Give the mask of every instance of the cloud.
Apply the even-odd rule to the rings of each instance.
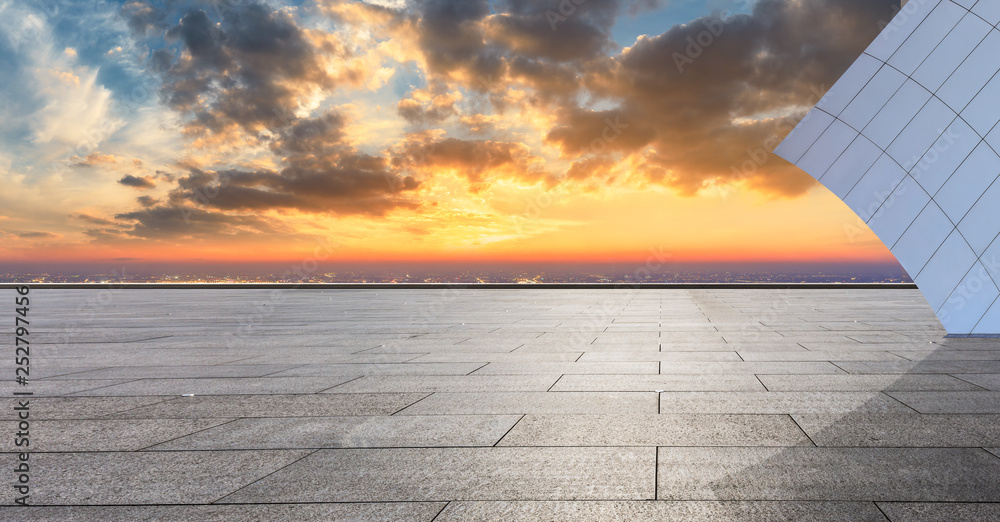
[[[80,213],[82,214],[77,214],[70,216],[72,217],[94,225],[109,226],[115,225],[114,222],[106,219],[97,217],[87,214]]]
[[[590,0],[581,3],[573,2],[571,13],[564,7],[544,2],[521,0],[511,0],[507,2],[508,11],[490,16],[485,23],[484,31],[489,39],[509,51],[510,55],[531,58],[543,58],[558,62],[578,61],[606,53],[614,46],[610,32],[622,3],[616,0]]]
[[[567,172],[566,177],[571,180],[585,180],[605,174],[608,174],[615,165],[613,160],[606,158],[599,157],[597,158],[586,158],[573,163]]]
[[[211,212],[184,205],[175,206],[162,205],[141,210],[114,215],[116,219],[132,223],[132,228],[121,233],[114,231],[110,237],[131,237],[153,239],[199,238],[208,239],[226,236],[272,234],[290,231],[274,221],[251,215],[230,215],[217,212]],[[108,231],[91,230],[91,235],[102,238]]]
[[[490,13],[490,7],[486,0],[423,0],[415,3],[418,18],[417,27],[417,45],[424,56],[430,72],[451,79],[464,79],[468,82],[481,77],[490,78],[501,75],[503,65],[499,51],[486,46],[481,23]]]
[[[446,86],[440,82],[435,82],[430,89],[416,89],[411,91],[406,98],[401,99],[397,106],[398,114],[412,124],[421,124],[440,123],[458,112],[456,105],[463,97],[460,91],[448,91]]]
[[[117,163],[117,158],[113,155],[106,155],[95,152],[87,155],[86,157],[82,158],[78,156],[73,156],[70,161],[76,162],[69,165],[72,167],[90,167],[102,164],[113,164]]]
[[[291,125],[280,130],[276,139],[272,144],[271,148],[276,154],[285,155],[293,160],[297,157],[311,157],[338,152],[351,146],[345,141],[345,127],[347,120],[341,113],[329,112],[315,118],[308,118],[298,119]]]
[[[499,1],[492,8],[486,0],[418,0],[406,11],[396,13],[396,26],[407,28],[395,32],[395,37],[407,40],[408,44],[418,50],[431,79],[459,84],[478,92],[496,92],[516,81],[527,82],[542,97],[567,96],[581,88],[580,84],[572,80],[587,61],[611,51],[617,47],[611,36],[611,29],[618,14],[628,2],[613,0],[589,0],[578,5],[572,2],[573,12],[554,25],[549,16],[553,9],[548,3],[522,0]],[[497,97],[493,101],[498,108],[502,108],[502,101]]]
[[[188,129],[193,135],[238,131],[254,136],[260,131],[285,126],[310,95],[333,87],[335,79],[327,73],[324,54],[343,55],[348,52],[326,40],[324,49],[319,49],[306,31],[300,28],[286,11],[275,11],[263,4],[251,4],[225,10],[219,23],[212,21],[204,10],[192,10],[183,15],[178,24],[167,29],[166,37],[181,44],[184,53],[175,61],[167,52],[159,52],[153,61],[164,69],[162,95],[169,106],[189,116]]]
[[[393,171],[386,158],[360,153],[344,141],[345,118],[335,112],[314,118],[300,120],[281,131],[271,147],[274,153],[281,156],[284,167],[279,171],[263,169],[253,171],[230,169],[213,172],[191,169],[188,175],[177,180],[179,187],[170,193],[171,201],[193,203],[221,210],[255,210],[288,209],[314,213],[383,215],[396,208],[415,208],[419,205],[404,194],[416,190],[419,184],[413,176],[402,176]]]
[[[693,194],[714,183],[743,182],[769,195],[790,196],[802,194],[814,184],[809,177],[766,155],[791,129],[802,111],[815,103],[879,32],[878,19],[890,20],[892,0],[861,0],[794,2],[775,0],[759,0],[751,15],[736,15],[729,18],[707,17],[674,27],[659,36],[641,38],[619,56],[589,63],[586,82],[589,91],[604,98],[620,100],[620,120],[639,125],[623,132],[621,140],[609,144],[609,148],[633,148],[636,154],[642,153],[639,146],[648,140],[653,154],[645,155],[647,172],[657,172],[662,182],[683,194]],[[564,152],[582,152],[587,133],[579,133],[571,114],[547,138],[560,144]],[[752,157],[762,158],[746,170],[741,167]],[[634,128],[649,129],[649,134],[632,135]],[[584,125],[592,135],[596,124]]]
[[[151,207],[159,203],[159,200],[150,196],[143,195],[137,198],[137,201],[142,207],[147,208]]]
[[[497,178],[518,179],[529,181],[538,181],[546,178],[549,174],[541,168],[542,160],[532,153],[529,147],[519,142],[484,140],[465,140],[454,138],[437,139],[431,133],[413,133],[394,159],[394,163],[407,166],[423,172],[438,172],[449,170],[469,181],[471,190],[476,193]]]
[[[131,175],[126,175],[117,181],[119,183],[126,186],[141,189],[147,189],[154,188],[156,185],[152,178],[148,176],[138,177]]]
[[[136,0],[127,2],[120,8],[120,15],[125,19],[130,30],[135,34],[139,36],[145,36],[150,33],[163,32],[169,25],[167,22],[167,14],[166,10],[152,5],[146,2]]]
[[[475,114],[467,116],[461,116],[460,123],[472,134],[485,134],[493,132],[497,129],[497,125],[501,122],[501,118],[497,115]]]
[[[615,151],[638,151],[651,142],[655,136],[654,130],[646,123],[649,118],[624,119],[620,110],[594,111],[574,107],[561,112],[557,126],[551,129],[545,138],[547,142],[558,145],[564,156],[575,156],[588,153],[602,154]]]
[[[75,65],[76,57],[54,49],[51,42],[45,42],[29,53],[37,65],[31,72],[34,95],[41,99],[43,106],[32,114],[29,120],[34,144],[51,144],[83,151],[95,149],[121,126],[123,122],[112,113],[112,92],[99,82],[97,69]]]
[[[158,178],[163,181],[168,182],[174,182],[176,178],[173,174],[166,172],[167,171],[156,170],[155,173]]]
[[[29,232],[16,233],[18,237],[28,239],[50,239],[59,237],[58,235],[53,233],[41,231],[33,231]]]

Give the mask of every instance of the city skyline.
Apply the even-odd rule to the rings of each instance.
[[[464,284],[487,283],[563,284],[568,283],[595,284],[620,284],[653,283],[657,284],[746,283],[913,283],[908,274],[896,263],[845,264],[841,263],[757,263],[742,264],[726,263],[696,264],[667,262],[651,257],[643,264],[571,263],[381,263],[373,265],[313,262],[309,260],[293,264],[225,264],[147,265],[124,262],[111,269],[100,266],[59,265],[23,266],[0,265],[0,283],[317,283],[407,283]]]

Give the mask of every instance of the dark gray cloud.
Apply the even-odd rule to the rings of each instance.
[[[100,229],[93,229],[88,232],[93,237],[103,239],[119,239],[126,237],[153,239],[200,238],[214,238],[244,234],[274,234],[290,231],[285,228],[261,217],[242,215],[230,215],[218,212],[212,212],[185,205],[162,205],[141,210],[115,215],[116,219],[132,223],[132,228],[122,233],[116,230]]]
[[[415,3],[411,13],[418,36],[417,44],[427,61],[432,77],[460,82],[477,91],[491,91],[513,79],[526,82],[537,88],[541,97],[568,96],[579,90],[580,84],[566,81],[568,76],[575,76],[586,61],[605,54],[617,47],[611,37],[611,29],[617,15],[632,3],[620,0],[589,0],[578,5],[567,0],[573,11],[560,10],[559,3],[512,0],[497,3],[493,12],[485,0],[424,0]],[[559,83],[552,83],[543,71],[560,68]]]
[[[147,189],[154,188],[156,185],[154,181],[149,176],[139,177],[130,175],[126,175],[117,181],[121,184],[130,187],[141,189]]]
[[[506,2],[507,10],[490,18],[485,29],[492,40],[506,49],[511,57],[543,58],[557,62],[578,61],[603,54],[617,47],[611,38],[611,29],[618,14],[629,3],[618,0],[588,0],[584,2],[543,2],[520,0]]]
[[[546,141],[559,145],[564,155],[577,156],[584,154],[603,154],[618,151],[632,151],[641,149],[651,142],[656,134],[646,118],[623,119],[622,112],[617,110],[593,111],[573,107],[562,111],[559,119],[560,123],[547,134]]]
[[[361,153],[342,141],[344,120],[339,114],[330,113],[311,119],[302,119],[282,130],[272,144],[272,151],[281,157],[284,167],[280,171],[264,170],[253,171],[227,169],[212,173],[192,168],[188,175],[177,179],[178,188],[170,193],[171,202],[194,204],[225,211],[244,210],[292,209],[317,213],[382,215],[396,208],[415,208],[418,204],[405,195],[418,187],[418,182],[411,176],[402,176],[393,171],[385,158]]]
[[[70,217],[72,217],[93,225],[110,226],[116,224],[112,221],[87,214],[77,214]]]
[[[203,10],[194,10],[186,13],[177,24],[166,30],[167,40],[180,42],[184,55],[178,59],[160,53],[153,58],[165,70],[162,97],[168,105],[192,117],[188,126],[196,132],[218,132],[234,124],[246,132],[255,135],[262,130],[280,128],[293,121],[299,98],[313,89],[330,89],[335,82],[327,73],[321,59],[321,53],[287,12],[274,10],[263,4],[248,4],[225,10],[218,24]]]
[[[20,238],[31,239],[46,239],[57,238],[58,235],[48,232],[38,231],[32,231],[28,232],[24,232],[15,234]]]
[[[344,141],[345,136],[344,127],[347,121],[340,113],[330,112],[314,118],[297,119],[292,125],[281,129],[278,133],[277,139],[272,142],[271,149],[276,154],[288,157],[292,160],[299,156],[322,155],[351,148]]]
[[[449,76],[457,72],[469,72],[473,78],[489,78],[498,76],[502,71],[503,64],[498,50],[492,48],[485,43],[481,23],[490,13],[490,8],[486,0],[423,0],[416,3],[417,26],[419,32],[418,43],[427,60],[432,73]]]
[[[713,181],[743,180],[769,194],[798,195],[814,184],[810,177],[761,152],[772,149],[793,126],[799,115],[785,116],[789,106],[812,106],[880,32],[879,20],[891,20],[893,0],[818,0],[806,2],[760,0],[751,14],[722,19],[716,15],[674,27],[658,36],[641,39],[620,56],[588,63],[586,83],[591,91],[603,97],[621,100],[620,119],[652,131],[653,154],[648,155],[647,171],[683,193],[693,194]],[[551,140],[578,133],[564,115],[559,126],[548,135]],[[625,144],[632,129],[627,129],[618,145]],[[584,134],[572,150],[579,150]]]

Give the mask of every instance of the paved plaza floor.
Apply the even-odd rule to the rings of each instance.
[[[23,387],[14,383],[14,337],[8,331],[0,371],[6,372],[3,447],[3,520],[383,520],[387,521],[826,520],[997,520],[1000,511],[1000,339],[948,339],[921,293],[912,289],[572,289],[440,289],[182,289],[31,290],[30,379]],[[24,396],[30,405],[30,508],[12,506],[16,493],[18,406]]]

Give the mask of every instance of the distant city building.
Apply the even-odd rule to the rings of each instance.
[[[915,0],[908,2],[870,46],[774,152],[807,172],[849,205],[885,243],[914,280],[949,334],[1000,334],[1000,240],[1000,183],[995,182],[1000,174],[1000,74],[1000,0]]]

